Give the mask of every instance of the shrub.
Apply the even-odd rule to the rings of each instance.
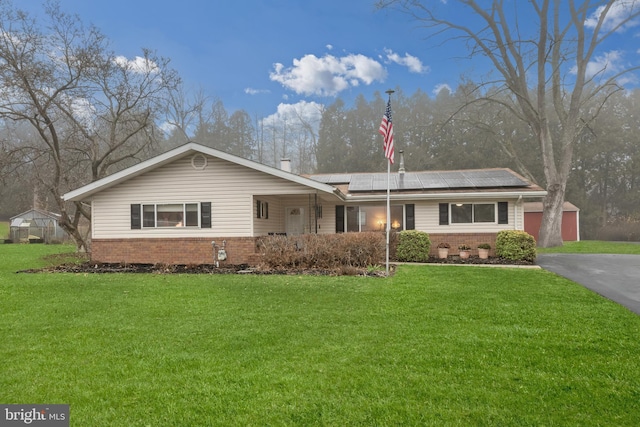
[[[396,256],[399,261],[412,262],[426,262],[429,258],[429,252],[431,243],[428,235],[426,232],[415,230],[406,230],[400,232],[398,237],[399,237]]]
[[[536,258],[536,243],[534,237],[524,231],[510,230],[503,230],[498,233],[496,239],[496,256],[516,261],[526,261],[533,262]]]
[[[477,246],[478,249],[485,249],[489,250],[491,249],[491,245],[488,243],[482,243]]]
[[[383,262],[385,258],[386,243],[385,234],[375,232],[347,233],[326,235],[310,234],[295,236],[268,236],[259,240],[259,250],[262,255],[262,262],[266,265],[273,268],[312,268],[345,270],[345,267],[363,268]]]

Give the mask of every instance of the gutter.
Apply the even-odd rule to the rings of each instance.
[[[427,200],[450,199],[484,199],[507,198],[541,198],[547,196],[547,191],[541,189],[540,191],[522,192],[476,192],[454,193],[418,194],[390,194],[390,200]],[[363,202],[386,201],[386,194],[376,195],[370,195],[356,196],[349,194],[344,201]]]

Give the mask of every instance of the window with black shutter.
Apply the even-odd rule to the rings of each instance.
[[[449,204],[447,203],[440,203],[439,206],[439,225],[448,225],[449,223]]]
[[[201,228],[211,228],[212,226],[211,206],[211,202],[201,202],[201,219],[200,217]]]
[[[139,204],[131,204],[130,209],[130,215],[131,229],[141,229],[141,205]]]
[[[336,205],[336,217],[335,221],[336,225],[336,233],[341,233],[345,231],[344,216],[344,205]]]
[[[508,202],[498,202],[498,223],[501,224],[508,224]]]
[[[408,230],[414,230],[415,228],[415,205],[413,204],[406,204],[405,207],[405,217],[406,215],[405,224],[405,229]]]

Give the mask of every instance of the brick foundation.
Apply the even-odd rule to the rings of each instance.
[[[91,261],[104,263],[155,264],[214,264],[212,241],[215,240],[219,246],[226,240],[227,261],[221,261],[220,265],[237,265],[242,264],[257,265],[260,260],[260,256],[256,249],[256,237],[239,237],[234,238],[189,238],[125,239],[94,239],[91,244]],[[472,247],[472,255],[477,255],[477,245],[481,243],[487,243],[491,245],[490,255],[495,256],[496,233],[479,233],[439,234],[433,233],[429,235],[431,242],[430,255],[437,256],[437,245],[442,242],[451,244],[450,255],[459,255],[458,245],[464,243]]]
[[[170,239],[166,238],[148,239],[94,239],[91,244],[91,261],[105,263],[156,264],[214,264],[212,241],[216,241],[219,247],[225,239],[226,243],[227,260],[219,262],[221,266],[227,264],[232,265],[247,264],[254,265],[258,263],[259,255],[256,251],[256,239],[251,237],[243,238],[180,238]]]

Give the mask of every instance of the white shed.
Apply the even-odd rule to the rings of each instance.
[[[34,208],[10,218],[10,238],[14,243],[23,242],[41,242],[48,243],[65,240],[68,236],[66,232],[59,226],[60,215],[58,214]]]

